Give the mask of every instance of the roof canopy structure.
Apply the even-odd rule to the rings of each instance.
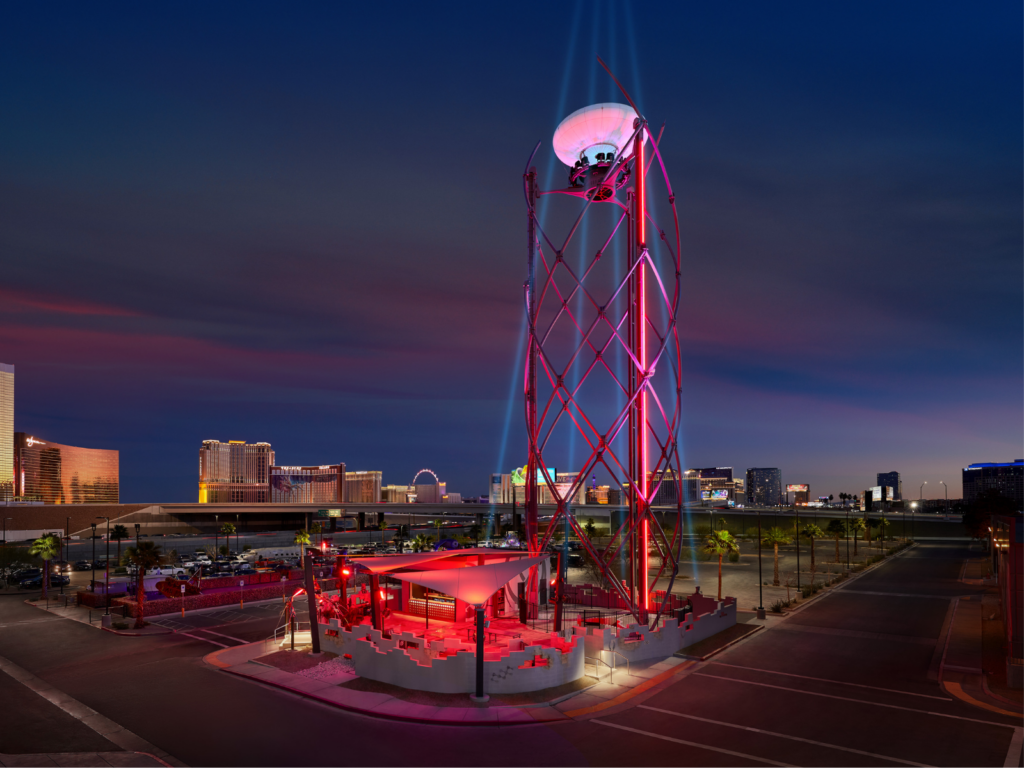
[[[577,110],[563,120],[556,129],[553,139],[554,152],[564,164],[571,167],[585,155],[589,165],[597,162],[596,153],[610,153],[617,154],[624,150],[634,132],[634,121],[638,116],[630,106],[617,103],[599,103]]]
[[[482,605],[496,592],[508,582],[526,570],[547,560],[547,556],[542,556],[471,567],[393,574],[394,578],[430,588],[476,606]]]
[[[502,557],[507,558],[516,558],[528,556],[528,552],[516,550],[506,550],[490,548],[474,548],[472,549],[446,550],[433,552],[352,559],[349,563],[358,568],[377,574],[389,573],[401,569],[410,569],[415,570],[421,567],[426,568],[435,561],[444,559],[470,556],[490,558]]]

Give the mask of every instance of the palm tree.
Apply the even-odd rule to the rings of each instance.
[[[236,534],[237,530],[235,525],[229,522],[227,522],[222,526],[221,531],[225,536],[226,541],[226,545],[229,545],[230,540],[230,536]]]
[[[320,522],[316,521],[311,524],[310,529],[310,533],[313,535],[318,535],[321,546],[322,544],[322,534],[323,528]]]
[[[838,563],[840,558],[840,547],[839,543],[840,537],[846,534],[846,527],[844,521],[837,519],[832,519],[826,529],[826,532],[834,538],[835,542],[835,562]]]
[[[706,538],[703,544],[703,551],[708,554],[717,556],[718,560],[718,600],[722,600],[722,576],[721,569],[723,557],[733,552],[739,553],[739,545],[733,536],[726,530],[720,530],[716,531],[712,531]]]
[[[418,534],[412,541],[412,547],[414,552],[419,552],[428,551],[431,543],[433,541],[432,537],[427,536],[423,534]]]
[[[815,523],[807,523],[801,531],[799,535],[810,539],[811,559],[811,573],[814,574],[815,570],[815,539],[824,537],[824,533]]]
[[[305,547],[309,545],[310,541],[310,533],[306,530],[299,530],[295,532],[294,543],[300,547],[300,568],[304,568]]]
[[[865,541],[869,548],[872,540],[871,537],[871,529],[877,525],[877,519],[873,518],[867,518],[865,521]]]
[[[61,539],[57,534],[51,533],[47,533],[33,542],[29,550],[29,554],[36,556],[43,560],[42,596],[45,600],[47,596],[50,577],[50,562],[61,552],[62,546]]]
[[[765,531],[762,537],[762,544],[766,546],[772,546],[774,549],[774,565],[773,586],[780,587],[779,568],[779,546],[790,543],[791,539],[788,537],[783,529],[778,527],[774,527]]]
[[[851,520],[849,526],[853,534],[854,542],[854,556],[857,556],[857,546],[859,534],[865,530],[866,526],[865,521],[861,518],[858,517]]]
[[[596,535],[597,529],[594,523],[594,519],[592,517],[588,517],[586,522],[584,526],[584,530],[588,537],[592,538]]]
[[[117,557],[116,562],[119,566],[121,563],[121,541],[131,538],[127,527],[119,524],[112,527],[109,537],[112,540],[117,541]]]
[[[144,611],[144,576],[147,570],[154,568],[159,565],[161,560],[160,547],[151,541],[141,542],[136,546],[131,546],[126,549],[126,559],[135,566],[137,578],[137,612],[135,628],[141,628],[145,626],[143,615]]]

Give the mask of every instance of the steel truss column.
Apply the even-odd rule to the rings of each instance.
[[[534,448],[537,444],[537,343],[535,326],[537,317],[536,298],[536,269],[537,239],[535,209],[537,197],[536,169],[531,167],[527,175],[528,213],[528,274],[527,299],[529,318],[529,340],[527,364],[526,398],[528,437],[530,448],[527,465],[527,475],[525,487],[526,535],[528,549],[532,555],[537,553],[538,514],[537,456]]]

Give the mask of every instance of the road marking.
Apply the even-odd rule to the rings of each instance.
[[[77,720],[106,740],[127,751],[146,754],[165,766],[176,765],[184,765],[167,753],[115,722],[89,707],[7,659],[0,656],[0,670],[35,693]]]
[[[901,642],[934,646],[938,643],[934,638],[921,638],[917,637],[831,628],[800,624],[795,622],[782,624],[774,628],[778,630],[840,636],[845,637],[882,640],[888,642]]]
[[[1004,768],[1017,768],[1024,743],[1024,728],[1017,728],[1015,733],[1011,741],[1004,764]]]
[[[776,766],[781,766],[785,768],[794,768],[789,764],[773,761],[765,758],[712,746],[696,742],[688,741],[651,732],[641,730],[593,718],[591,722],[626,731],[671,742],[694,747],[728,755],[752,760]]]
[[[249,644],[249,642],[236,637],[231,636],[208,629],[202,628],[204,629],[198,629],[195,631],[200,631],[226,638],[235,641],[244,645]]]
[[[856,699],[828,694],[806,691],[768,684],[715,675],[700,672],[696,672],[692,675],[706,677],[755,686],[763,687],[801,694],[851,702],[871,706],[894,709],[922,714],[930,715],[995,726],[1013,728],[1018,726],[937,712],[933,712],[895,705]]]
[[[222,648],[230,648],[236,646],[229,646],[211,639],[202,637],[185,632],[178,631],[178,634],[212,644],[216,645]]]
[[[934,599],[945,600],[956,599],[962,595],[935,595],[912,593],[897,593],[877,591],[858,590],[847,588],[838,588],[838,591],[842,593],[864,595],[868,595],[890,597],[915,598]]]
[[[884,755],[798,737],[746,726],[709,719],[644,705],[638,705],[638,708],[645,709],[679,717],[691,719],[706,723],[739,729],[746,731],[805,743],[888,761],[914,766],[920,766],[924,768],[929,768],[928,765]]]
[[[901,694],[943,701],[952,701],[952,699],[945,697],[928,695],[853,683],[820,678],[782,672],[771,670],[754,668],[718,662],[708,662],[721,666],[780,675],[835,684],[893,693]]]
[[[697,662],[689,661],[682,663],[640,683],[633,688],[628,690],[616,697],[592,706],[564,712],[565,717],[573,718],[601,711],[621,704],[693,667]]]

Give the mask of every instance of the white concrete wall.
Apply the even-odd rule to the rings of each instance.
[[[630,662],[659,658],[664,659],[683,649],[736,624],[736,602],[725,605],[717,602],[715,610],[696,617],[691,613],[687,615],[681,626],[676,619],[666,620],[660,630],[652,630],[643,625],[630,625],[625,628],[605,627],[601,629],[576,627],[574,633],[585,636],[586,655],[591,658],[599,658],[609,666],[624,666],[623,657]],[[640,639],[633,639],[638,634]]]
[[[367,625],[360,625],[349,632],[339,627],[335,619],[328,625],[319,625],[322,648],[341,655],[350,653],[357,675],[407,688],[442,693],[472,693],[475,689],[476,660],[474,643],[448,638],[424,648],[425,640],[410,633],[396,634],[387,639]],[[579,637],[568,652],[537,646],[528,646],[502,654],[484,653],[484,689],[487,694],[506,694],[527,692],[553,687],[579,679],[584,674],[584,644]],[[438,658],[440,648],[459,649],[454,656]],[[398,648],[400,640],[418,644],[420,648]],[[543,666],[520,668],[534,660],[542,662]],[[323,631],[328,628],[339,633],[337,637],[327,636]]]

